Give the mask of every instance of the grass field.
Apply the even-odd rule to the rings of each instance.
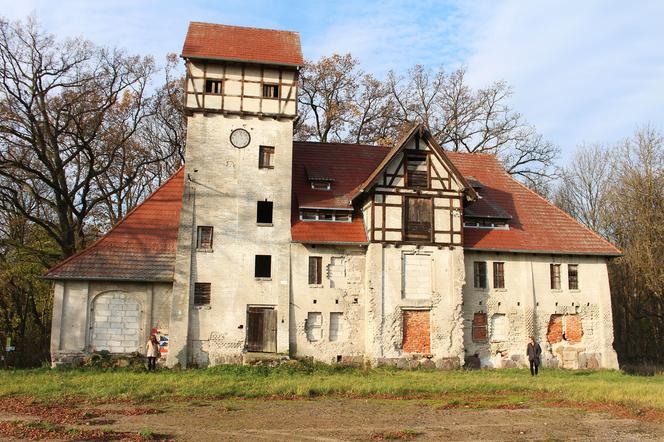
[[[219,366],[215,368],[177,371],[165,370],[153,373],[124,370],[76,369],[54,370],[45,369],[8,371],[0,372],[0,397],[30,397],[46,402],[61,402],[71,398],[96,401],[124,400],[136,402],[189,399],[259,398],[263,397],[282,398],[333,396],[360,398],[377,396],[430,399],[445,397],[452,401],[462,401],[467,397],[481,398],[498,403],[517,402],[537,396],[556,400],[579,403],[592,402],[613,404],[637,409],[654,410],[659,414],[664,412],[664,376],[634,376],[615,371],[585,371],[543,370],[538,377],[532,378],[527,370],[508,369],[498,370],[456,371],[400,370],[384,368],[371,369],[292,363],[273,368],[262,366]]]

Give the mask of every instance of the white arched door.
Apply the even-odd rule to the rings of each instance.
[[[113,353],[130,353],[140,350],[143,317],[140,304],[136,299],[121,292],[108,292],[95,297],[92,308],[91,348],[96,351],[107,350]]]

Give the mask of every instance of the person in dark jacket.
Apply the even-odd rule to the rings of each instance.
[[[527,354],[530,364],[531,377],[538,374],[538,368],[540,364],[541,360],[541,348],[539,344],[535,341],[533,336],[529,336],[529,342],[527,346]]]

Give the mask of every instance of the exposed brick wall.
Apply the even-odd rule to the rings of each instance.
[[[578,343],[582,341],[583,331],[581,319],[577,313],[572,315],[567,315],[565,318],[565,338],[568,342],[573,343]]]
[[[547,336],[547,341],[552,344],[558,343],[564,340],[570,343],[580,343],[583,335],[583,329],[581,319],[578,314],[562,315],[556,314],[558,315],[551,315],[548,327]]]
[[[403,313],[403,344],[402,348],[404,352],[426,354],[430,353],[430,312],[427,310],[405,310]]]
[[[487,317],[486,313],[478,312],[474,314],[472,325],[472,338],[474,342],[486,342],[487,338]]]

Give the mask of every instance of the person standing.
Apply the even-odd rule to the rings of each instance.
[[[150,336],[150,337],[146,345],[146,354],[148,361],[148,371],[152,371],[156,370],[156,362],[160,355],[160,346],[158,340],[154,334]]]
[[[529,342],[527,346],[527,354],[530,364],[530,368],[531,376],[534,376],[538,374],[538,368],[540,364],[541,360],[541,348],[539,344],[535,341],[533,336],[529,336]]]

